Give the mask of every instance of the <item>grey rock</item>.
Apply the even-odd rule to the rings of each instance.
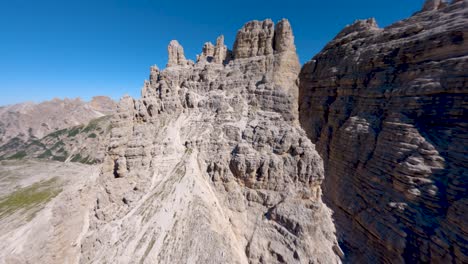
[[[168,62],[166,66],[167,67],[180,66],[184,66],[188,64],[188,62],[185,57],[184,50],[177,40],[173,40],[169,43],[168,48]]]
[[[210,57],[212,46],[207,45],[196,64],[188,66],[173,59],[174,63],[162,71],[151,70],[150,81],[144,84],[141,99],[123,98],[113,124],[109,148],[98,184],[97,199],[90,222],[90,229],[82,246],[82,263],[98,262],[183,263],[190,261],[201,263],[340,263],[331,212],[321,200],[322,164],[314,146],[299,126],[296,99],[299,68],[290,25],[283,20],[278,26],[278,53],[273,50],[275,30],[271,20],[248,22],[239,32],[233,59],[229,59],[222,37],[218,38],[212,62],[204,59]],[[181,53],[177,45],[171,44],[170,52]]]
[[[10,153],[14,153],[19,151],[28,144],[42,139],[48,135],[66,129],[72,129],[73,127],[86,126],[91,120],[111,115],[116,111],[117,105],[111,98],[103,96],[95,96],[91,101],[86,102],[78,98],[74,99],[55,99],[39,103],[24,103],[2,107],[0,107],[0,157]]]
[[[382,29],[372,19],[359,21],[347,27],[302,69],[300,76],[300,121],[317,148],[324,161],[325,173],[324,187],[325,200],[333,210],[339,238],[343,243],[346,261],[352,263],[415,263],[420,262],[443,263],[464,263],[468,261],[468,220],[460,213],[466,210],[466,193],[468,189],[467,152],[467,80],[466,71],[468,63],[467,26],[467,1],[455,1],[449,5],[441,6],[441,1],[428,1],[423,9],[429,12],[420,12],[409,18]]]
[[[274,23],[269,19],[262,21],[252,21],[245,24],[243,28],[238,31],[234,45],[233,55],[235,59],[245,58],[268,55],[273,54]]]

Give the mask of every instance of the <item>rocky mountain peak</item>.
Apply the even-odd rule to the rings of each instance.
[[[189,62],[185,57],[184,50],[177,40],[173,40],[169,43],[168,48],[168,62],[166,66],[166,67],[181,66],[186,66]]]
[[[283,19],[275,25],[271,19],[267,19],[263,21],[252,21],[247,23],[238,31],[234,46],[233,55],[235,59],[269,55],[289,51],[295,52],[294,38],[291,26],[287,19]]]
[[[352,24],[347,26],[339,33],[335,39],[342,38],[353,33],[357,34],[357,33],[376,30],[379,30],[379,27],[375,18],[368,18],[370,19],[357,20]]]
[[[0,147],[0,159],[32,157],[66,161],[47,164],[47,172],[35,162],[0,162],[0,201],[7,210],[0,211],[0,225],[7,231],[0,234],[0,259],[10,263],[202,263],[461,263],[468,263],[467,132],[467,15],[468,0],[426,1],[422,11],[384,28],[379,28],[375,19],[358,20],[345,28],[300,71],[291,24],[284,19],[275,24],[270,20],[248,22],[239,30],[232,53],[224,43],[224,36],[219,36],[214,43],[205,43],[196,63],[187,60],[178,41],[170,42],[168,68],[152,66],[140,99],[123,96],[112,118],[104,116],[83,124],[56,131],[36,141],[34,127],[21,129],[32,139],[17,153],[19,138],[9,140],[7,147],[17,151],[3,155]],[[110,101],[99,97],[86,104],[80,100],[55,100],[38,107],[32,103],[0,108],[0,137],[0,145],[8,130],[24,122],[48,129],[55,123],[61,125],[97,114]],[[59,185],[44,186],[40,180],[62,175],[64,190],[51,201],[26,225],[15,225],[28,219],[31,211],[5,207],[5,194],[17,199],[17,186],[26,187],[22,170],[39,177],[29,190],[62,189]],[[86,163],[101,162],[100,173],[74,166],[68,169],[67,161]],[[23,121],[14,123],[4,116]]]
[[[169,63],[166,69],[151,68],[150,79],[144,83],[141,99],[122,98],[113,125],[108,153],[104,163],[90,229],[82,248],[83,258],[101,262],[110,262],[117,257],[124,262],[133,259],[149,260],[160,263],[185,263],[190,260],[199,263],[278,263],[338,262],[340,253],[335,236],[330,211],[322,201],[320,184],[323,179],[323,169],[317,152],[298,123],[297,102],[297,78],[300,68],[295,49],[291,26],[287,20],[282,20],[275,26],[271,20],[248,22],[238,33],[232,57],[225,44],[223,36],[217,37],[216,45],[206,42],[196,64],[187,63],[181,46],[174,40],[169,45]],[[113,241],[105,244],[100,242],[109,239]]]
[[[214,55],[215,47],[211,42],[206,42],[203,47],[202,50],[202,54],[198,55],[197,58],[197,62],[199,62],[203,60],[210,61],[211,61]]]
[[[468,218],[462,216],[468,207],[466,190],[468,190],[467,169],[466,138],[468,123],[466,116],[468,46],[466,42],[468,31],[467,0],[448,3],[440,1],[427,1],[422,12],[417,12],[413,16],[382,29],[378,29],[374,20],[361,20],[346,28],[302,69],[300,76],[300,119],[302,126],[316,145],[325,165],[325,180],[323,186],[326,200],[333,209],[336,226],[349,263],[416,263],[420,262],[441,263],[464,263],[468,261],[467,234]]]
[[[441,0],[426,0],[422,9],[423,12],[428,11],[432,11],[437,10],[445,5],[445,1]]]
[[[238,31],[234,45],[233,54],[235,59],[252,57],[273,54],[274,25],[273,20],[267,19],[263,21],[254,20],[247,23]]]
[[[421,11],[423,12],[434,11],[440,10],[452,4],[463,2],[466,0],[426,0]]]
[[[291,25],[287,19],[283,19],[277,23],[275,27],[275,31],[274,44],[273,49],[277,52],[296,51],[294,43],[294,38]]]
[[[217,63],[223,63],[226,59],[228,54],[228,50],[226,45],[224,43],[224,36],[222,35],[217,38],[216,45],[215,47],[213,57],[214,55],[214,62]]]

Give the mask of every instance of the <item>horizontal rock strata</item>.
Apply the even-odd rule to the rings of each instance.
[[[324,188],[326,200],[335,212],[335,222],[349,263],[417,263],[421,262],[444,263],[468,263],[468,220],[467,216],[468,160],[467,148],[468,108],[467,68],[468,62],[468,1],[454,1],[450,4],[440,1],[427,1],[422,11],[409,18],[381,30],[373,19],[358,21],[346,28],[302,69],[300,76],[300,121],[323,158],[326,174]]]

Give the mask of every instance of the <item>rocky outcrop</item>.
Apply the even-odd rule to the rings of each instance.
[[[423,7],[422,11],[424,12],[429,11],[433,11],[441,9],[447,6],[446,0],[426,0],[426,1]]]
[[[181,66],[185,66],[191,63],[191,61],[187,60],[185,57],[184,50],[177,40],[172,40],[169,45],[168,48],[168,62],[166,66],[166,67]]]
[[[0,161],[0,224],[1,228],[0,237],[0,263],[5,264],[31,263],[50,264],[78,263],[80,256],[80,242],[87,228],[90,209],[95,198],[93,189],[96,179],[99,174],[99,166],[92,166],[75,163],[69,163],[45,161]]]
[[[90,102],[85,102],[80,99],[55,99],[37,104],[33,103],[25,103],[2,107],[0,109],[0,146],[7,144],[23,143],[33,140],[38,140],[51,133],[59,130],[75,126],[86,124],[93,119],[113,114],[116,110],[117,104],[113,100],[108,97],[102,96],[95,96]]]
[[[19,160],[34,159],[53,160],[67,162],[78,162],[88,164],[94,164],[101,163],[104,159],[110,136],[111,123],[110,122],[111,116],[104,116],[90,121],[89,123],[62,129],[50,133],[39,139],[34,138],[24,142],[16,138],[1,146],[0,147],[0,160]]]
[[[321,184],[323,180],[323,170],[321,160],[304,131],[299,127],[296,100],[299,68],[290,25],[285,19],[275,27],[271,20],[249,22],[238,32],[232,58],[219,37],[214,52],[212,45],[206,44],[195,65],[186,65],[181,47],[173,42],[169,45],[169,67],[162,71],[152,66],[149,80],[144,83],[141,99],[122,98],[114,121],[109,148],[99,180],[97,198],[90,222],[90,228],[82,245],[81,263],[277,263],[337,263],[342,252],[336,242],[330,211],[321,200]]]
[[[237,59],[269,55],[273,54],[274,32],[274,23],[269,19],[262,21],[252,21],[247,23],[243,28],[238,31],[234,45],[233,54],[234,58]]]
[[[293,103],[293,113],[297,116],[297,107],[298,89],[288,89],[296,87],[297,74],[300,70],[300,64],[297,55],[292,32],[291,26],[288,20],[284,19],[278,22],[276,28],[272,21],[268,19],[264,21],[252,21],[246,24],[242,29],[238,31],[233,52],[233,57],[237,59],[249,58],[259,56],[266,56],[274,54],[277,58],[272,65],[274,67],[272,77],[274,83],[286,89],[289,94],[292,94],[295,99]]]
[[[210,42],[206,42],[203,47],[202,50],[202,55],[201,53],[198,57],[197,55],[197,63],[201,62],[202,61],[207,61],[211,62],[213,59],[214,54],[215,50],[215,46]]]
[[[224,36],[222,35],[217,38],[216,45],[214,45],[210,42],[206,42],[204,45],[202,50],[202,54],[198,55],[197,58],[197,63],[209,62],[210,63],[219,63],[217,64],[226,63],[230,59],[231,53],[227,48],[227,47],[224,43]]]
[[[444,4],[440,1],[427,1],[422,11],[409,18],[383,29],[378,27],[373,19],[358,21],[346,28],[302,69],[300,76],[300,120],[324,160],[325,172],[324,192],[327,202],[335,212],[334,217],[347,261],[351,263],[414,263],[421,262],[444,263],[468,263],[468,237],[467,198],[468,180],[467,137],[468,119],[467,95],[468,35],[468,1],[454,1],[450,4]]]
[[[213,57],[214,57],[214,63],[224,63],[228,56],[228,51],[227,47],[224,43],[224,36],[222,35],[217,38],[217,39]]]

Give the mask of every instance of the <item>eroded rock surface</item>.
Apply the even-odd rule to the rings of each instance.
[[[340,251],[335,238],[331,212],[321,199],[322,163],[313,145],[298,124],[296,78],[300,69],[295,50],[291,27],[285,19],[275,27],[271,20],[249,22],[239,31],[232,57],[219,37],[216,46],[206,44],[195,65],[185,64],[181,46],[172,41],[169,47],[169,67],[162,71],[155,67],[151,68],[150,81],[145,82],[140,101],[127,97],[122,99],[114,125],[108,153],[98,185],[99,190],[89,230],[82,246],[81,263],[338,263]]]
[[[95,199],[94,192],[95,181],[99,173],[99,167],[80,164],[44,161],[0,161],[0,264],[44,263],[51,264],[78,263],[81,253],[80,247],[82,239],[88,227],[89,214]]]
[[[21,160],[34,159],[78,162],[88,164],[100,164],[104,159],[109,141],[110,137],[111,121],[112,116],[104,116],[99,118],[94,119],[87,123],[58,130],[48,134],[40,139],[32,138],[25,142],[18,138],[12,139],[7,143],[0,146],[0,160]]]
[[[340,239],[344,247],[347,261],[354,263],[411,263],[422,262],[445,263],[468,263],[468,209],[467,204],[468,172],[467,168],[468,90],[467,86],[468,52],[468,1],[458,1],[448,4],[441,1],[427,1],[423,11],[383,29],[379,28],[373,19],[358,21],[346,28],[302,69],[300,77],[300,121],[324,159],[325,173],[324,191],[326,200],[335,212],[334,216]]]

